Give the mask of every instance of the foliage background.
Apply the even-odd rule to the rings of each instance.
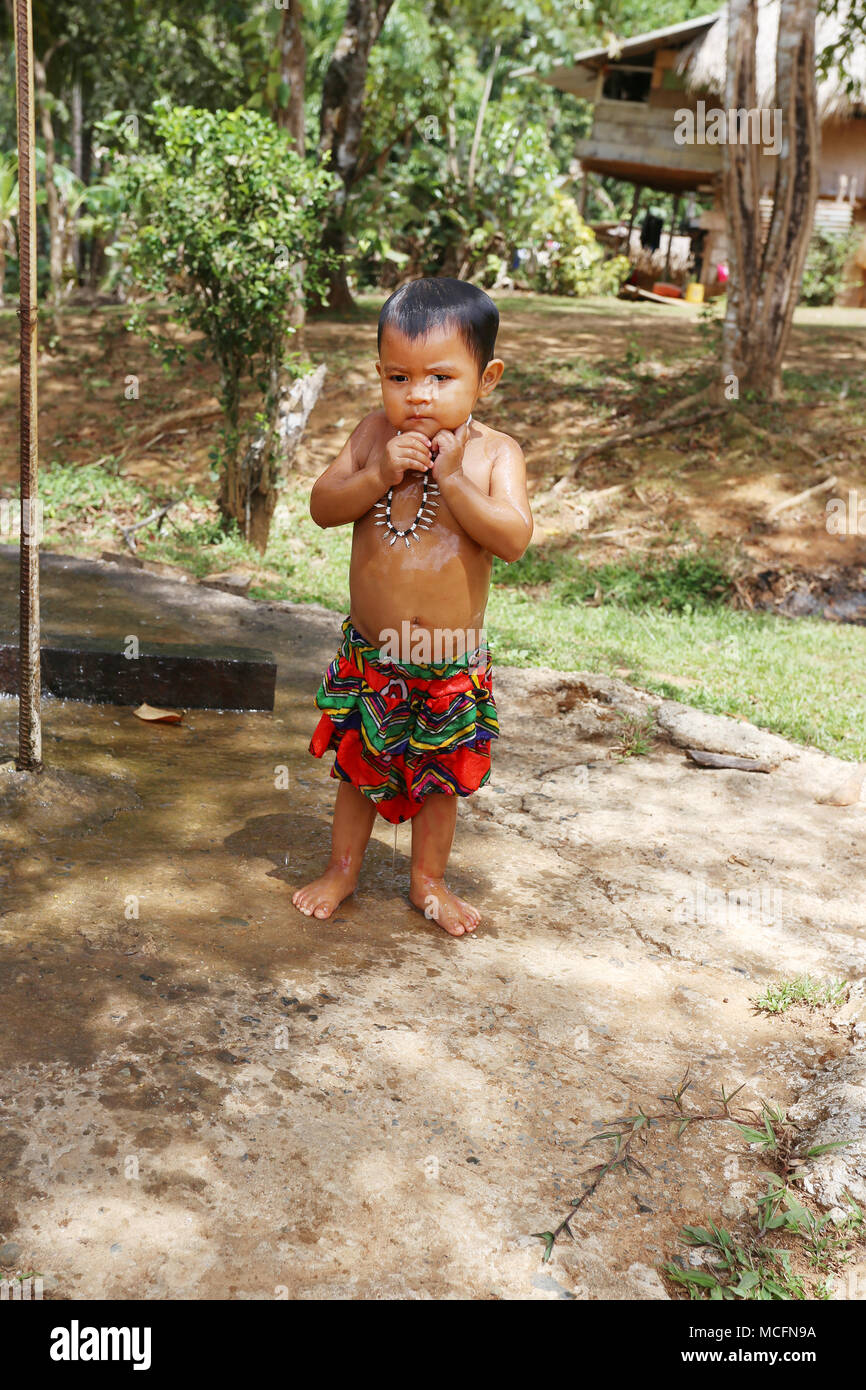
[[[586,46],[713,10],[711,0],[692,5],[683,0],[577,3],[572,0],[515,0],[507,7],[488,8],[474,0],[395,0],[369,58],[357,177],[345,211],[352,287],[391,286],[410,273],[461,273],[489,285],[510,275],[527,287],[575,294],[609,289],[622,275],[602,268],[576,210],[574,140],[590,128],[589,105],[539,82],[539,74]],[[279,74],[277,37],[284,12],[270,0],[203,0],[194,7],[172,0],[104,0],[98,7],[79,2],[57,7],[34,0],[37,57],[44,61],[47,86],[44,103],[53,126],[63,212],[77,234],[68,239],[66,289],[77,279],[95,289],[114,289],[116,272],[105,252],[122,209],[105,192],[97,129],[113,112],[137,122],[144,153],[151,138],[145,118],[159,101],[211,111],[246,106],[274,114],[289,98]],[[311,0],[303,6],[302,32],[306,51],[305,114],[308,160],[316,163],[323,81],[346,18],[346,0]],[[0,156],[15,148],[14,65],[9,11],[0,11]],[[587,222],[626,214],[631,190],[614,180],[591,179],[585,207]],[[494,53],[497,57],[475,171],[468,168],[475,126]],[[47,228],[41,208],[40,293],[48,286]],[[10,236],[5,268],[7,297],[17,292],[17,265]],[[548,266],[546,248],[551,238],[562,243],[556,266]]]

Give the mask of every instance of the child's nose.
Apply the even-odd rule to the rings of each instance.
[[[417,383],[410,390],[410,400],[414,402],[419,402],[428,401],[432,395],[432,385],[429,383]]]

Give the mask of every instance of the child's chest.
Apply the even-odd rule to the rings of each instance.
[[[385,538],[392,541],[394,532],[409,532],[409,539],[421,539],[443,529],[455,536],[464,535],[463,529],[449,505],[445,492],[431,469],[426,475],[408,474],[376,503],[370,514],[374,528],[385,533]],[[491,466],[483,455],[469,460],[464,456],[461,474],[485,495],[490,495]]]
[[[466,532],[431,474],[406,476],[386,494],[355,524],[353,542],[353,562],[372,567],[385,581],[396,571],[440,573],[451,564],[472,567],[483,550]],[[484,458],[466,460],[464,456],[463,473],[485,495],[489,494],[491,466]]]

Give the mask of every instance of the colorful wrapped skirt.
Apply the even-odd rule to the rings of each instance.
[[[346,617],[340,650],[326,672],[315,701],[322,714],[308,749],[316,758],[333,749],[335,756],[331,776],[350,782],[376,805],[376,809],[389,823],[400,823],[417,814],[430,792],[467,796],[487,782],[490,774],[490,743],[499,736],[489,653],[463,655],[458,661],[436,665],[400,664],[380,657],[379,648],[362,636]]]

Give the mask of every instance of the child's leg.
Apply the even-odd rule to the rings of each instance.
[[[422,808],[412,819],[411,881],[410,900],[452,935],[458,936],[476,930],[481,914],[446,888],[444,877],[453,840],[457,813],[457,795],[431,793],[424,800]]]
[[[340,902],[354,890],[376,815],[376,806],[350,783],[341,780],[336,797],[332,831],[332,850],[328,867],[320,877],[295,892],[292,899],[294,905],[305,915],[323,919],[329,918]]]

